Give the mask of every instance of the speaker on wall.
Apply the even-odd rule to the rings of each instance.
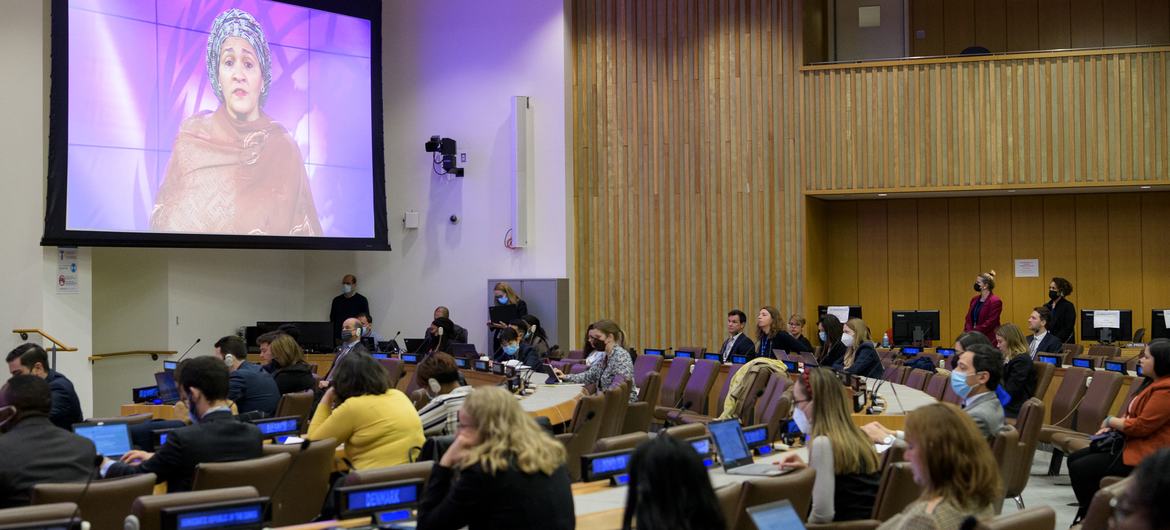
[[[513,162],[512,169],[513,203],[512,247],[526,247],[532,243],[532,229],[534,225],[535,183],[534,134],[532,98],[527,96],[514,96],[512,103]]]

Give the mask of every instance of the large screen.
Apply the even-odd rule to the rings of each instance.
[[[159,0],[53,0],[49,184],[43,245],[135,245],[291,248],[388,249],[383,155],[380,50],[380,5],[377,1]]]

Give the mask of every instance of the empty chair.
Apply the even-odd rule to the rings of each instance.
[[[346,475],[343,482],[343,486],[351,486],[420,479],[424,481],[424,486],[430,475],[434,462],[428,461],[423,461],[388,467],[352,471]]]
[[[998,465],[1000,477],[1005,477],[1009,473],[1013,466],[1018,464],[1017,459],[1019,448],[1019,433],[1012,425],[1004,425],[1002,429],[995,434],[992,441],[992,453]],[[995,504],[995,511],[997,514],[1002,512],[1002,498],[999,503]]]
[[[402,360],[397,358],[391,358],[387,359],[378,359],[379,363],[384,367],[386,371],[389,388],[396,388],[404,372]]]
[[[635,432],[598,439],[593,448],[593,452],[605,452],[626,449],[634,449],[640,444],[650,439],[649,434],[645,432]]]
[[[715,490],[716,499],[719,505],[725,521],[726,528],[731,529],[735,529],[740,515],[739,503],[742,493],[742,483],[736,482],[717,487]]]
[[[1054,365],[1040,361],[1033,361],[1033,365],[1035,369],[1037,380],[1037,384],[1034,396],[1043,400],[1052,381],[1056,368]]]
[[[648,431],[653,415],[654,408],[658,401],[661,388],[661,377],[658,371],[648,373],[645,382],[645,386],[639,386],[639,395],[637,401],[627,405],[622,431],[624,433],[644,432]]]
[[[701,423],[679,425],[670,427],[661,432],[660,434],[684,440],[688,440],[709,435],[706,425]]]
[[[769,410],[774,410],[782,404],[779,401],[786,391],[789,381],[787,377],[772,377],[769,380],[763,392],[753,405],[750,416],[741,417],[741,423],[745,423],[749,420],[753,424],[765,423],[769,417]],[[784,402],[788,401],[786,397]],[[770,430],[769,434],[773,434]]]
[[[252,459],[231,462],[203,463],[196,465],[192,490],[205,490],[249,486],[254,487],[261,496],[271,497],[280,478],[289,467],[292,458],[286,453],[279,453]]]
[[[275,417],[281,417],[296,416],[300,418],[300,423],[302,432],[306,431],[308,426],[308,418],[313,409],[314,393],[311,389],[306,391],[284,394],[281,397],[276,410]]]
[[[914,480],[911,465],[907,462],[892,462],[883,470],[873,510],[873,519],[884,521],[897,514],[921,496],[922,488]]]
[[[931,374],[924,391],[936,399],[942,401],[949,386],[949,377],[941,374]]]
[[[267,444],[263,448],[265,454],[287,453],[292,457],[287,473],[271,495],[272,511],[272,525],[279,526],[298,524],[313,520],[317,517],[328,493],[335,454],[338,443],[332,437],[307,444],[284,445],[280,444]]]
[[[717,400],[715,404],[715,409],[712,415],[715,416],[719,416],[723,411],[726,397],[730,389],[731,382],[733,381],[735,375],[743,365],[739,364],[734,364],[729,367],[727,375],[722,386]]]
[[[705,415],[707,398],[713,386],[721,364],[715,361],[699,359],[694,362],[694,368],[685,386],[679,407],[658,407],[655,411],[655,418],[659,420],[666,420],[670,414],[685,411],[693,412]]]
[[[904,385],[921,391],[925,386],[928,379],[932,374],[928,371],[916,368],[909,369],[909,373],[905,376]]]
[[[1116,357],[1120,356],[1121,348],[1115,345],[1095,344],[1089,347],[1088,354],[1089,356],[1108,357]]]
[[[163,509],[191,506],[219,502],[240,500],[259,497],[256,488],[249,486],[175,493],[161,495],[152,495],[142,496],[135,500],[131,510],[132,514],[138,518],[140,530],[161,530],[161,514]]]
[[[125,416],[89,418],[89,419],[84,420],[89,423],[112,423],[125,423],[128,425],[135,425],[147,422],[153,419],[153,413],[147,413],[142,413]]]
[[[954,391],[953,386],[948,382],[945,387],[942,401],[952,403],[958,405],[962,405],[963,399]]]
[[[1018,445],[1016,449],[1014,463],[1001,475],[1005,492],[1005,498],[1013,499],[1016,503],[1018,509],[1025,509],[1022,494],[1028,482],[1041,428],[1043,424],[1045,409],[1043,401],[1034,397],[1026,401],[1021,407],[1015,427],[1018,432]]]
[[[792,415],[792,403],[791,394],[784,391],[788,380],[784,378],[775,378],[777,382],[773,392],[767,401],[762,402],[758,401],[757,405],[763,403],[763,407],[758,407],[753,419],[755,423],[747,428],[754,428],[765,425],[768,441],[775,441],[779,435],[781,423]]]
[[[1063,453],[1070,454],[1086,447],[1090,444],[1090,438],[1093,433],[1078,432],[1061,432],[1053,434],[1052,439],[1053,446],[1059,448]],[[1129,403],[1140,390],[1145,379],[1136,377],[1132,379],[1127,395],[1114,414],[1119,417],[1125,416],[1129,408]]]
[[[1092,372],[1087,369],[1075,367],[1067,367],[1065,371],[1064,377],[1052,401],[1052,410],[1046,426],[1072,427],[1072,415],[1085,392],[1085,382]],[[1041,441],[1047,443],[1051,442],[1050,437],[1042,432]]]
[[[0,525],[14,525],[50,520],[61,520],[68,519],[77,510],[77,505],[71,502],[56,503],[4,509],[0,509]]]
[[[712,420],[722,414],[725,404],[726,397],[735,374],[743,365],[736,364],[730,366],[728,374],[724,381],[716,403],[716,411],[710,415],[680,410],[669,413],[668,418],[670,422],[675,423],[707,422]],[[710,403],[707,408],[710,409]]]
[[[1079,344],[1064,344],[1061,349],[1061,353],[1065,354],[1066,358],[1070,356],[1077,356],[1081,355],[1084,351],[1083,345]]]
[[[900,364],[895,364],[886,368],[883,374],[883,379],[895,383],[902,383],[907,367]]]
[[[999,516],[978,526],[979,529],[998,530],[1046,530],[1055,528],[1056,522],[1056,513],[1050,506],[1042,506]]]
[[[1133,341],[1131,342],[1138,343],[1143,343],[1146,333],[1146,328],[1140,328],[1134,332],[1133,337]]]
[[[80,515],[82,519],[90,522],[93,528],[120,528],[126,516],[130,514],[133,502],[138,497],[153,494],[156,478],[153,473],[142,474],[104,480],[95,480],[90,483],[87,492],[85,483],[41,483],[34,486],[31,495],[31,504],[36,505],[50,505],[56,503],[77,503],[80,507]]]
[[[684,388],[690,376],[690,369],[694,359],[680,358],[671,359],[671,363],[663,380],[658,406],[667,407],[674,407],[678,405]]]
[[[601,420],[601,426],[597,437],[604,438],[620,434],[624,425],[624,421],[629,403],[630,387],[630,382],[627,381],[604,391],[605,405]]]
[[[1051,475],[1059,474],[1063,452],[1056,445],[1056,435],[1063,433],[1078,432],[1090,435],[1094,434],[1110,411],[1110,406],[1119,392],[1122,380],[1121,374],[1105,371],[1096,371],[1087,390],[1083,392],[1083,397],[1074,405],[1075,413],[1072,418],[1073,424],[1066,427],[1056,425],[1044,426],[1041,431],[1040,440],[1055,444],[1049,471]]]
[[[803,520],[808,512],[811,504],[812,488],[815,477],[815,471],[811,468],[803,468],[780,476],[748,480],[743,483],[739,506],[737,510],[737,528],[743,530],[750,530],[755,528],[754,523],[744,513],[748,508],[783,499],[789,500]]]
[[[634,362],[634,380],[636,388],[640,389],[646,384],[646,380],[650,372],[657,372],[661,373],[661,370],[664,360],[660,355],[639,355]]]
[[[579,481],[581,477],[580,460],[581,456],[591,451],[597,439],[601,426],[601,416],[604,411],[605,397],[602,393],[583,397],[578,402],[570,426],[570,432],[558,435],[557,439],[565,445],[568,470],[573,481]]]

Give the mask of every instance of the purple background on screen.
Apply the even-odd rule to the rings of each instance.
[[[218,109],[219,104],[208,80],[206,61],[207,36],[216,15],[234,6],[252,14],[262,26],[272,52],[272,81],[263,111],[290,131],[302,154],[325,237],[373,237],[373,181],[371,136],[370,21],[262,0],[183,1],[179,0],[70,0],[68,197],[66,227],[70,230],[119,231],[149,231],[150,213],[166,169],[174,139],[182,121],[198,111]]]

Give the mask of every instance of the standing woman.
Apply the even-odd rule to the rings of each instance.
[[[842,343],[843,325],[835,315],[825,313],[818,322],[818,335],[822,345],[817,353],[818,362],[822,366],[831,366],[843,362],[847,347]]]
[[[630,354],[624,347],[624,333],[617,324],[610,320],[602,320],[595,323],[589,333],[594,348],[605,352],[605,356],[590,365],[586,371],[580,373],[566,375],[561,370],[554,368],[555,375],[564,381],[595,386],[596,392],[600,393],[624,381],[630,381],[631,387],[630,402],[637,400],[638,390],[634,385],[633,361]]]
[[[1061,277],[1053,277],[1049,286],[1049,301],[1043,304],[1049,308],[1052,314],[1051,321],[1047,323],[1046,329],[1065,344],[1070,344],[1074,342],[1074,328],[1076,320],[1076,310],[1074,304],[1065,298],[1073,292],[1072,284],[1066,279]]]
[[[841,342],[846,347],[846,351],[840,363],[833,365],[834,369],[842,370],[851,374],[869,378],[881,378],[885,372],[875,346],[870,336],[868,326],[859,317],[847,321],[842,329]]]
[[[995,340],[994,331],[1000,327],[1000,316],[1003,304],[1001,299],[993,293],[995,286],[996,273],[993,269],[985,273],[978,274],[972,287],[978,294],[971,299],[970,306],[964,322],[964,332],[973,331],[981,333],[993,344]]]
[[[757,348],[754,354],[749,356],[749,360],[760,357],[775,358],[773,351],[778,349],[786,352],[793,353],[804,351],[803,347],[799,341],[782,329],[782,324],[780,318],[781,314],[776,308],[769,306],[763,306],[757,316]]]
[[[808,338],[802,334],[807,321],[804,317],[798,314],[792,314],[788,320],[788,333],[800,343],[804,347],[799,351],[806,352],[813,352],[815,350]]]
[[[1016,418],[1023,403],[1034,395],[1038,383],[1036,371],[1031,358],[1028,354],[1028,348],[1024,341],[1023,333],[1016,325],[1009,323],[1000,327],[996,332],[996,346],[1008,360],[1005,365],[1001,385],[1004,391],[1010,396],[1010,400],[1004,407],[1005,417]]]
[[[518,318],[528,314],[527,305],[525,301],[521,299],[507,282],[497,282],[493,288],[493,304],[498,306],[511,304],[516,306]],[[510,324],[506,322],[493,322],[489,321],[487,324],[489,328],[489,335],[492,341],[492,351],[498,350],[499,346],[497,334],[498,330],[505,328]]]

